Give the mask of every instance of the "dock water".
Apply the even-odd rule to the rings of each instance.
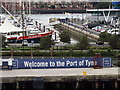
[[[120,81],[119,79],[114,77],[113,79],[113,77],[109,78],[111,77],[104,78],[104,76],[96,77],[96,76],[91,78],[88,76],[89,77],[84,76],[80,77],[70,76],[72,77],[30,77],[24,78],[26,77],[16,78],[18,77],[12,78],[6,78],[7,81],[5,81],[5,78],[4,80],[5,82],[3,83],[2,84],[2,90],[120,90]],[[16,79],[15,80],[15,81],[13,80],[13,81],[9,79]],[[11,81],[13,82],[10,82]]]

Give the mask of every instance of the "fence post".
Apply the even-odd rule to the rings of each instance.
[[[11,58],[13,58],[13,47],[11,50]]]

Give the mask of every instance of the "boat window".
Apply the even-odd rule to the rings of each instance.
[[[21,34],[20,32],[20,36],[23,36],[22,32]]]
[[[32,24],[26,24],[29,25],[34,25]]]
[[[7,34],[10,35],[10,33]]]
[[[118,30],[115,30],[115,32],[118,32]]]

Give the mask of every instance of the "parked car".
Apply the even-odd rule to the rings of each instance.
[[[96,44],[101,45],[105,44],[104,43],[103,41],[97,41]]]
[[[120,31],[119,28],[114,28],[112,29],[107,31],[107,33],[112,34],[120,35]]]
[[[102,28],[101,26],[95,26],[97,27],[93,27],[92,29],[99,32],[103,29]]]

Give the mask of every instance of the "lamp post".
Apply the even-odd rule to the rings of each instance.
[[[71,17],[72,23],[73,25],[73,14],[71,15],[72,19]]]
[[[53,50],[54,49],[50,48],[50,56],[52,59],[53,55]]]
[[[11,58],[13,58],[13,47],[11,50]]]
[[[98,2],[97,9],[97,23],[99,20],[99,0],[96,2]]]
[[[24,55],[24,40],[25,34],[25,30],[24,17],[24,9],[21,17],[22,17],[22,23],[23,35],[22,33],[23,37],[22,43],[23,49],[23,57]]]
[[[33,40],[31,41],[32,45],[31,54],[31,58],[33,58],[33,51],[34,41]]]
[[[87,0],[85,4],[86,14],[86,20],[87,18]]]

